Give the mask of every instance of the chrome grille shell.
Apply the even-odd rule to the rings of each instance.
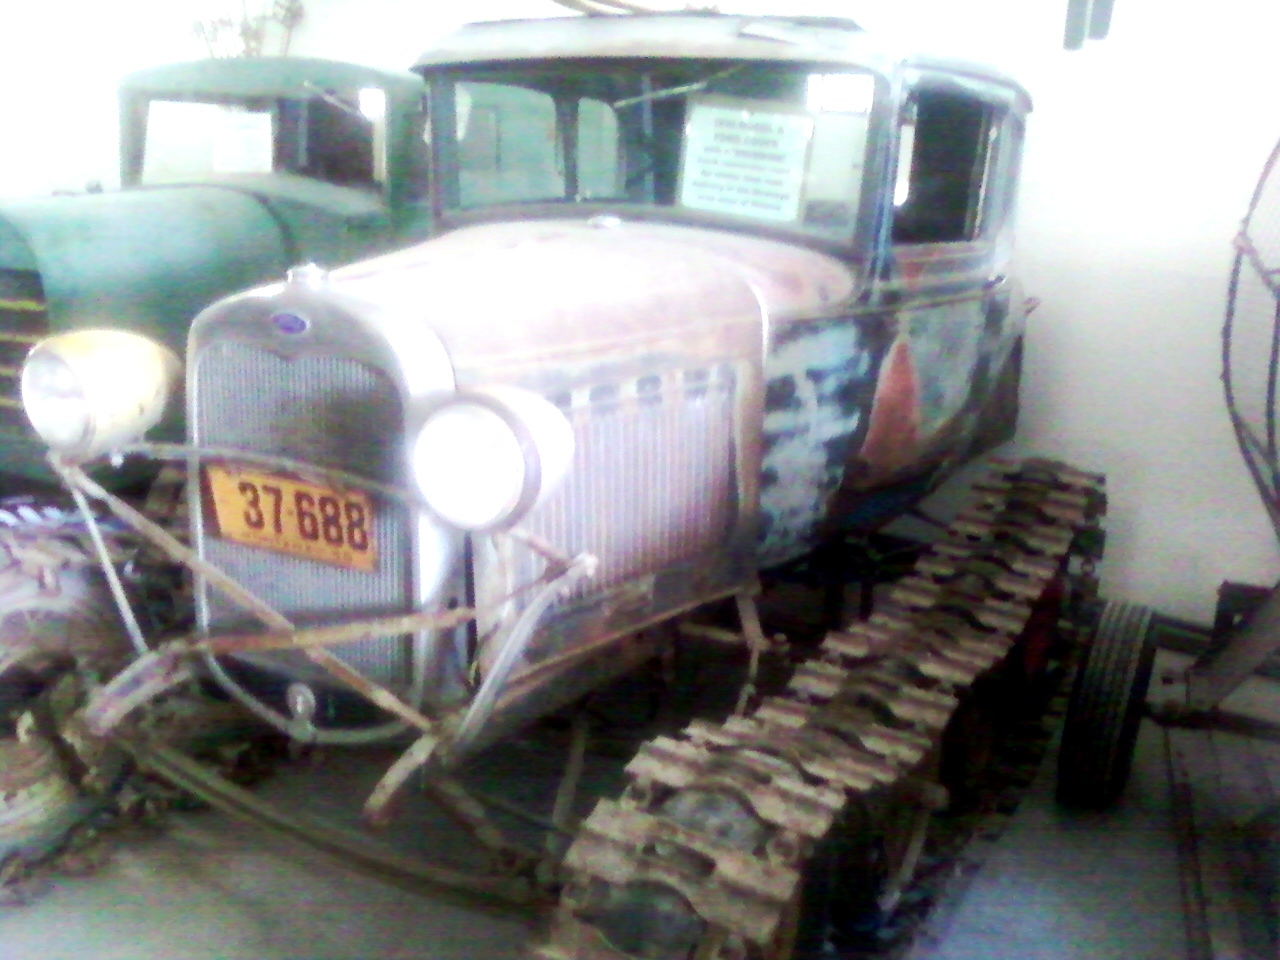
[[[723,551],[736,521],[736,478],[734,474],[735,379],[732,365],[665,372],[579,391],[559,399],[575,429],[576,465],[564,485],[523,526],[573,556],[586,551],[601,559],[595,578],[577,588],[572,596],[607,591],[629,580]],[[537,574],[532,568],[523,573],[528,579]]]
[[[402,436],[400,401],[387,376],[357,361],[333,357],[304,357],[288,360],[234,341],[210,344],[199,356],[191,382],[199,398],[195,432],[202,445],[240,448],[354,472],[385,483],[397,480],[386,440]],[[405,506],[376,499],[375,543],[379,554],[374,574],[257,549],[209,536],[202,541],[205,557],[251,588],[266,601],[298,622],[319,621],[357,612],[370,614],[406,611],[412,607],[410,520]],[[410,671],[409,653],[405,644],[380,640],[345,645],[339,655],[380,683],[402,683]],[[245,614],[215,593],[207,599],[208,626],[214,630],[246,626]]]
[[[550,606],[516,673],[518,677],[482,743],[596,680],[575,677],[573,667],[602,656],[612,641],[672,614],[741,588],[753,573],[754,510],[741,493],[751,482],[745,471],[741,426],[752,397],[753,372],[748,361],[732,360],[701,362],[692,359],[647,373],[606,378],[592,385],[549,394],[570,420],[576,440],[573,468],[558,490],[519,525],[526,537],[476,537],[473,550],[482,676],[502,649],[507,627],[530,605],[531,597],[519,588],[545,574],[547,561],[530,543],[551,544],[566,556],[593,555],[599,562],[594,574]]]
[[[194,445],[270,455],[349,472],[381,484],[404,485],[403,453],[410,407],[420,398],[424,381],[440,393],[453,389],[452,373],[439,363],[425,378],[406,370],[381,332],[378,309],[292,283],[261,296],[240,297],[208,309],[193,326],[188,349],[188,416]],[[367,573],[218,539],[204,482],[193,486],[192,518],[197,551],[299,625],[410,611],[434,601],[451,566],[451,551],[430,519],[402,503],[374,495],[377,569]],[[376,683],[404,693],[422,679],[433,637],[393,637],[340,645],[332,651]],[[211,632],[254,629],[255,620],[214,590],[197,585],[198,626]],[[301,655],[288,651],[248,658],[310,683],[330,679]],[[283,312],[306,322],[282,327],[274,322]]]

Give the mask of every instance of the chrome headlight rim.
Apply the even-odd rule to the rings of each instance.
[[[507,402],[490,392],[479,390],[461,390],[438,401],[426,410],[413,436],[410,468],[411,476],[431,511],[451,526],[472,533],[491,533],[504,531],[514,526],[532,510],[542,492],[543,468],[541,451],[532,430]],[[426,435],[426,429],[434,419],[464,406],[478,407],[497,417],[510,432],[520,453],[523,467],[520,489],[514,498],[510,498],[492,520],[482,524],[460,523],[447,511],[440,510],[423,488],[418,471],[420,447]]]
[[[46,348],[46,341],[34,345],[24,361],[19,378],[19,393],[23,410],[28,422],[37,435],[49,448],[74,459],[90,450],[94,431],[94,416],[82,384],[71,364],[54,350]],[[64,433],[70,434],[49,421],[59,415],[53,408],[55,401],[48,384],[38,383],[39,379],[50,380],[59,375],[73,383],[76,395],[78,426],[74,439],[52,438]],[[51,368],[60,368],[60,374],[52,374]],[[72,402],[69,396],[61,401],[68,405]]]
[[[132,330],[104,328],[79,328],[55,334],[36,343],[29,351],[20,375],[20,392],[24,412],[34,432],[53,453],[70,462],[87,462],[136,441],[164,418],[180,378],[181,362],[173,351],[159,341]],[[67,410],[75,410],[75,418],[64,416]],[[65,429],[68,421],[77,429]]]

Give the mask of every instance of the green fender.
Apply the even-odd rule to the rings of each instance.
[[[96,326],[133,329],[164,342],[182,357],[189,320],[209,303],[230,292],[281,277],[297,255],[282,219],[264,200],[244,190],[214,186],[138,188],[119,192],[29,199],[0,204],[0,306],[24,311],[21,331],[39,334],[38,297],[43,296],[49,332]],[[43,448],[31,432],[20,409],[9,402],[0,406],[0,471],[48,479]],[[28,344],[20,341],[0,343],[0,402],[18,400],[17,374]],[[174,437],[181,423],[175,413],[165,433]]]

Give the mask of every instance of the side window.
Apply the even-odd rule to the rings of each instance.
[[[613,107],[599,100],[581,97],[577,104],[578,194],[586,199],[619,197],[622,192],[620,177],[618,122]]]
[[[901,123],[899,157],[894,199],[895,211],[893,242],[912,244],[972,241],[983,231],[986,200],[992,176],[993,143],[999,127],[997,109],[983,100],[956,91],[921,89],[909,101]]]
[[[520,87],[489,83],[459,83],[456,105],[460,197],[463,206],[563,197],[565,188],[557,152],[557,129],[555,104],[548,94]]]
[[[207,179],[220,174],[251,173],[257,175],[273,171],[273,113],[269,104],[250,105],[154,100],[147,105],[145,136],[141,180],[146,184],[170,183]]]
[[[330,92],[324,96],[305,101],[282,101],[280,114],[281,143],[277,150],[277,167],[335,184],[369,186],[377,180],[374,161],[374,123],[359,107],[353,98],[340,97]],[[381,112],[385,116],[385,98]]]
[[[543,91],[510,84],[460,81],[455,87],[456,157],[458,176],[458,201],[462,207],[504,203],[581,199],[616,198],[622,195],[619,126],[613,106],[599,99],[566,95],[558,99]]]
[[[366,88],[346,94],[325,90],[310,98],[224,98],[218,102],[151,100],[147,105],[141,181],[149,184],[197,181],[224,175],[294,173],[333,184],[358,187],[374,187],[385,180],[385,92],[378,88]]]

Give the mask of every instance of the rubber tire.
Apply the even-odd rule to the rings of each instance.
[[[1076,809],[1099,810],[1111,807],[1119,798],[1127,782],[1154,661],[1155,647],[1150,635],[1152,608],[1120,601],[1108,601],[1104,607],[1090,645],[1078,669],[1064,724],[1058,763],[1056,796],[1059,804]]]

